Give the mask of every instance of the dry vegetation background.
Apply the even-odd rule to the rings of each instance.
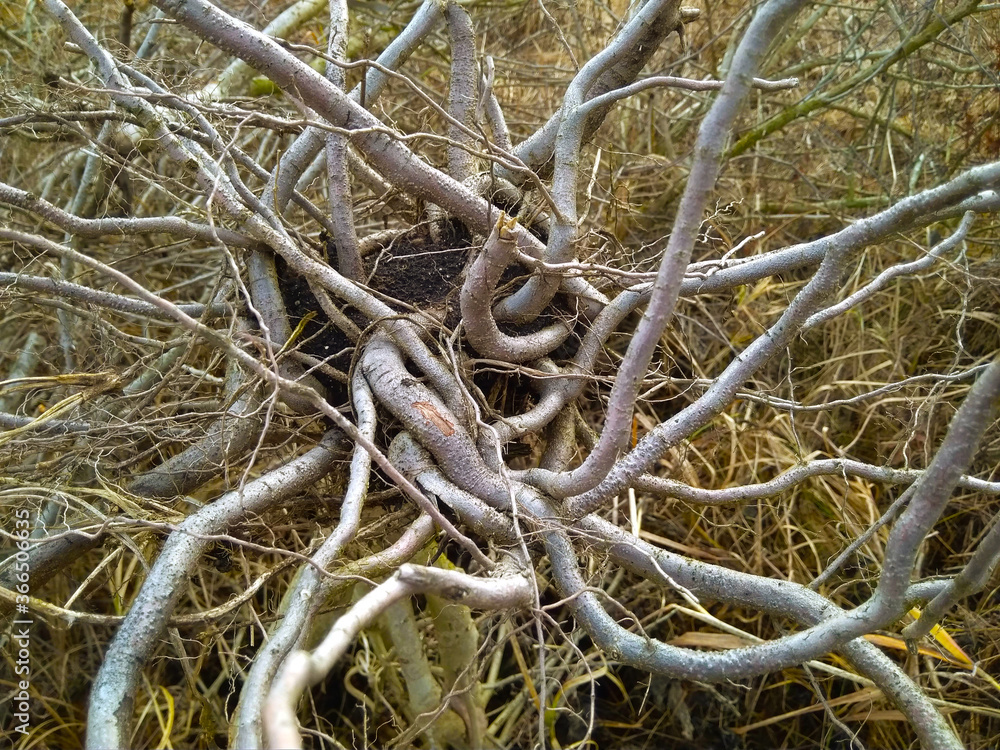
[[[17,748],[80,748],[90,681],[172,523],[248,476],[258,476],[322,435],[324,422],[275,409],[264,441],[183,500],[138,500],[122,490],[127,481],[196,441],[227,405],[225,358],[170,325],[118,315],[81,303],[0,283],[0,373],[13,373],[23,351],[34,352],[32,388],[0,391],[3,412],[34,417],[91,384],[74,375],[108,373],[127,383],[160,360],[161,377],[139,393],[96,389],[65,418],[91,422],[89,432],[0,435],[0,492],[4,518],[21,506],[37,511],[55,499],[69,514],[125,512],[137,522],[75,555],[31,595],[42,601],[33,646],[36,719],[31,736],[6,737]],[[817,237],[975,165],[1000,158],[1000,11],[981,4],[887,1],[813,4],[796,19],[767,61],[764,78],[799,77],[795,90],[754,93],[740,119],[695,259],[714,259],[753,234],[740,253],[756,254]],[[996,357],[1000,346],[1000,266],[996,217],[980,215],[959,251],[920,275],[893,280],[876,298],[800,339],[747,384],[748,391],[825,408],[777,411],[760,399],[739,400],[667,459],[664,472],[697,487],[721,488],[768,480],[804,459],[845,457],[904,469],[927,465],[972,378],[914,380],[874,398],[850,399],[916,375],[963,373]],[[594,747],[850,747],[850,740],[829,718],[836,714],[868,748],[912,748],[912,730],[874,690],[827,672],[799,667],[756,679],[714,686],[657,678],[613,663],[582,635],[547,629],[548,744],[573,747],[592,716]],[[282,551],[309,553],[336,522],[343,473],[318,482],[295,515],[278,511],[233,530],[202,561],[137,694],[136,748],[223,747],[244,670],[282,609],[298,563]],[[806,584],[883,513],[901,490],[858,478],[822,475],[771,498],[733,506],[707,507],[638,494],[641,536],[690,557]],[[669,230],[697,128],[713,95],[656,88],[621,102],[583,154],[587,220],[600,262],[642,270],[656,268],[649,246]],[[109,100],[52,19],[31,1],[0,6],[0,179],[65,206],[102,125],[97,120],[48,118],[14,124],[17,115],[110,109]],[[625,2],[474,2],[468,5],[483,49],[496,59],[496,89],[516,143],[554,112],[577,66],[605,44],[626,9]],[[806,278],[795,273],[683,301],[637,411],[637,436],[672,414],[774,320]],[[993,585],[949,614],[943,625],[960,652],[929,639],[916,657],[890,632],[880,642],[933,697],[970,748],[1000,745],[1000,610]],[[313,746],[387,746],[416,723],[397,654],[384,630],[372,629],[311,700]],[[529,617],[476,615],[475,691],[487,714],[484,747],[529,747],[538,740],[536,634]],[[595,558],[588,563],[600,582],[655,638],[692,647],[730,648],[787,632],[790,622],[729,606],[705,605],[730,631],[704,621],[654,583],[605,567]],[[209,244],[151,236],[86,240],[86,251],[174,301],[209,302],[236,260]],[[158,149],[111,140],[91,215],[191,213],[203,210],[179,169],[161,165]],[[701,15],[663,45],[646,72],[718,79],[750,14],[743,2],[701,0]],[[996,497],[961,490],[922,550],[916,577],[959,570],[999,509]],[[174,93],[198,91],[229,62],[227,55],[169,24],[144,68]],[[361,560],[400,533],[417,512],[386,484],[377,484],[346,557]],[[408,20],[416,5],[360,1],[351,5],[351,59],[374,57]],[[154,9],[135,2],[129,48],[121,43],[121,2],[76,2],[73,10],[116,56],[129,60],[145,35]],[[916,257],[955,229],[957,220],[870,247],[847,283],[848,293],[893,264]],[[881,559],[886,529],[876,533],[823,592],[845,606],[864,598]],[[378,101],[378,114],[404,132],[444,132],[440,119],[397,80]],[[440,31],[402,69],[438,102],[447,99],[448,48]],[[216,126],[268,168],[295,135],[219,118]],[[252,110],[298,116],[289,100],[258,77],[233,91]],[[356,211],[361,235],[413,220],[361,192]],[[7,244],[0,246],[0,269],[59,277],[58,264]],[[435,629],[435,608],[421,598],[414,615],[432,664],[452,645]],[[877,73],[872,68],[935,18],[951,18],[948,27]],[[980,448],[972,473],[990,479],[1000,464],[1000,434],[993,428]],[[223,5],[260,29],[283,8],[279,1],[253,5],[227,0]],[[5,646],[0,667],[0,726],[10,726],[11,650]],[[0,222],[63,239],[31,215],[0,206]],[[291,37],[302,45],[325,45],[322,14]],[[347,578],[329,604],[329,617],[350,603],[355,581]],[[318,241],[320,227],[300,212],[289,219],[303,235]],[[609,375],[629,340],[623,334],[609,343]],[[443,148],[421,142],[420,153],[441,164]],[[96,286],[105,282],[80,269],[73,281]],[[185,343],[170,362],[157,359],[180,338]],[[589,420],[597,425],[602,405],[592,399]],[[310,193],[320,205],[324,181],[316,179]],[[226,607],[255,584],[253,596]],[[430,747],[426,732],[412,741]]]

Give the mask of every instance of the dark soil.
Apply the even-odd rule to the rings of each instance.
[[[445,220],[434,227],[422,224],[401,235],[386,246],[369,254],[365,259],[366,285],[384,295],[422,310],[439,307],[447,316],[451,325],[457,324],[459,318],[457,294],[471,249],[471,233],[458,221]],[[314,318],[307,322],[297,341],[297,348],[302,352],[321,359],[342,372],[349,370],[354,351],[353,344],[341,330],[328,322],[306,279],[291,269],[281,257],[276,257],[276,267],[290,324],[294,330],[307,315],[315,313]],[[344,384],[321,373],[316,373],[317,378],[338,398],[346,393]],[[349,307],[342,310],[363,331],[370,322],[361,313]],[[336,249],[329,240],[326,248],[329,257],[336,257]]]
[[[433,224],[423,223],[400,235],[383,247],[368,254],[364,260],[368,287],[390,299],[389,305],[400,308],[396,300],[419,310],[433,313],[447,329],[454,328],[460,321],[459,294],[466,267],[473,255],[472,235],[460,221],[447,219]],[[342,372],[349,372],[354,351],[353,344],[342,331],[329,323],[305,278],[293,271],[281,257],[275,261],[286,308],[293,330],[310,312],[316,315],[306,323],[295,344],[299,350],[324,361]],[[501,322],[500,329],[508,335],[522,335],[536,331],[554,322],[557,315],[548,311],[527,325],[517,327]],[[522,284],[530,272],[522,266],[512,265],[503,276],[498,286],[509,293]],[[317,371],[316,376],[337,400],[346,400],[346,389],[342,383]],[[494,371],[476,375],[476,384],[487,393],[497,388],[497,381],[508,379]],[[572,336],[552,354],[558,359],[571,357],[579,342]],[[344,313],[363,330],[371,323],[355,309],[343,308]],[[555,307],[569,311],[571,301],[557,297]],[[336,247],[327,239],[327,257],[336,258]],[[524,391],[522,382],[514,390]]]
[[[472,237],[467,228],[458,221],[448,220],[439,222],[434,233],[429,225],[419,225],[380,250],[370,254],[364,261],[369,277],[368,286],[383,294],[419,308],[443,302],[456,295],[461,283],[460,278],[469,259]],[[432,235],[437,233],[437,241]]]

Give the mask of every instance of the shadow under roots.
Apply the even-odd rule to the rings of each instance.
[[[398,302],[454,325],[458,322],[458,295],[462,274],[468,262],[472,238],[466,227],[457,221],[445,220],[434,226],[424,223],[400,234],[384,245],[367,254],[364,260],[366,286],[376,292],[403,315],[412,311]],[[306,279],[290,268],[283,258],[276,256],[276,268],[290,325],[293,330],[310,315],[297,339],[297,349],[344,373],[349,372],[356,346],[343,331],[328,321]],[[330,391],[331,397],[338,402],[347,400],[346,384],[317,371],[316,376]],[[363,332],[371,322],[357,310],[348,306],[341,309]],[[331,239],[326,239],[328,259],[336,258],[337,250]]]
[[[443,331],[447,334],[460,324],[459,296],[466,269],[479,249],[467,227],[455,218],[418,224],[368,253],[364,259],[367,286],[402,315],[418,311],[425,314],[420,322],[433,336]],[[294,344],[298,351],[319,359],[342,373],[349,373],[355,354],[355,345],[343,331],[329,322],[305,278],[297,273],[280,257],[276,257],[276,268],[291,329],[303,325]],[[507,415],[523,410],[530,397],[530,379],[518,374],[517,370],[498,363],[472,367],[473,382],[488,399],[490,408]],[[514,336],[529,334],[573,315],[573,300],[558,294],[551,308],[526,325],[516,326],[502,322],[498,326],[503,333]],[[510,293],[525,282],[531,271],[515,263],[506,270],[498,286],[498,298]],[[346,383],[318,370],[313,373],[328,390],[332,403],[342,403],[348,399]],[[579,344],[578,336],[572,335],[549,356],[556,360],[566,360],[574,354]],[[364,332],[371,322],[355,308],[343,307],[344,314]],[[325,239],[328,259],[336,259],[337,251],[331,239]],[[429,317],[439,322],[438,331],[431,331]],[[545,230],[532,228],[536,234]]]

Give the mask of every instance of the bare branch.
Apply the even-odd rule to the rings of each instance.
[[[132,720],[132,710],[142,668],[166,629],[167,619],[179,600],[183,590],[181,586],[191,573],[209,542],[186,532],[202,535],[218,533],[251,514],[258,514],[295,497],[328,473],[336,458],[334,449],[339,438],[331,433],[317,446],[297,459],[222,497],[186,519],[168,541],[149,574],[126,619],[109,648],[93,686],[87,737],[88,747],[120,747],[128,745]]]
[[[674,227],[665,249],[648,307],[632,341],[610,397],[607,419],[598,444],[581,467],[547,484],[546,490],[561,497],[589,490],[604,479],[629,436],[633,407],[640,383],[662,334],[673,313],[709,195],[715,183],[726,136],[749,91],[751,81],[772,39],[803,4],[798,0],[771,0],[759,10],[737,49],[726,83],[701,126],[695,149],[696,159],[679,205]],[[557,147],[556,183],[565,172],[568,189],[572,186],[575,204],[575,162],[571,169],[568,150],[578,151],[583,118],[569,116],[566,122],[566,135],[561,125]],[[566,260],[560,254],[553,254],[552,260]]]
[[[478,578],[456,571],[404,564],[384,583],[362,598],[342,617],[312,653],[297,651],[290,655],[265,705],[265,724],[269,744],[273,747],[302,748],[302,741],[295,718],[295,705],[306,687],[323,679],[345,652],[357,635],[395,602],[418,593],[429,593],[476,609],[499,610],[524,606],[530,602],[530,588],[524,576],[509,575],[490,579]]]

